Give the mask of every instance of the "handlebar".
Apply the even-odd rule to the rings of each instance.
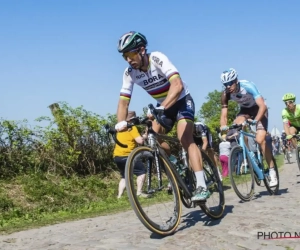
[[[117,145],[118,144],[120,147],[124,148],[128,148],[128,145],[123,144],[119,141],[118,140],[116,136],[117,132],[114,128],[109,127],[109,125],[107,124],[104,126],[106,130],[106,132],[108,135],[111,134],[113,139]]]
[[[148,117],[143,118],[141,117],[132,117],[127,123],[127,128],[130,128],[136,125],[145,125],[149,128],[153,127],[152,126],[152,121],[150,121]],[[118,131],[116,129],[111,127],[107,124],[104,127],[108,135],[111,134],[113,139],[117,145],[118,144],[120,147],[124,148],[128,148],[128,145],[122,143],[117,139],[117,135]]]
[[[163,116],[164,116],[163,111],[159,111],[152,105],[154,104],[149,104],[148,107],[149,108],[152,115],[154,116],[155,120],[167,130],[171,130],[172,128],[172,126],[168,124],[164,121]]]
[[[292,138],[297,138],[295,139],[300,140],[300,134],[294,134]]]
[[[127,128],[130,128],[136,125],[146,125],[148,128],[148,132],[150,132],[156,134],[152,129],[152,122],[148,117],[142,118],[144,117],[132,117],[127,123]],[[173,128],[165,122],[164,121],[163,117],[164,117],[163,111],[156,110],[153,104],[149,104],[148,107],[149,108],[151,113],[159,124],[163,126],[166,130],[170,130]],[[118,140],[116,135],[118,131],[117,131],[113,128],[111,128],[107,123],[104,127],[108,135],[111,134],[113,139],[114,140],[116,144],[123,148],[127,148],[129,146],[124,144],[123,144]]]
[[[246,119],[243,123],[239,124],[231,124],[233,125],[229,126],[229,129],[234,129],[241,130],[243,126],[247,125],[251,125],[251,122],[247,120]]]

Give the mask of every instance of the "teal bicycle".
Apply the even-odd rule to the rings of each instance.
[[[241,200],[246,201],[251,200],[254,194],[255,183],[261,187],[263,181],[268,191],[271,195],[277,194],[279,189],[279,177],[277,165],[275,160],[273,156],[274,168],[278,181],[276,186],[270,186],[269,167],[264,165],[262,151],[258,143],[256,143],[256,153],[250,151],[245,140],[245,136],[248,137],[255,138],[255,131],[251,130],[249,123],[251,123],[247,121],[241,124],[234,124],[228,128],[231,129],[236,129],[239,133],[237,141],[238,144],[232,148],[230,153],[228,162],[229,164],[229,174],[231,183],[234,190],[237,195]],[[241,129],[246,125],[250,132],[246,132]],[[245,191],[243,188],[245,185]]]

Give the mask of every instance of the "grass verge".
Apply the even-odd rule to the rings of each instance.
[[[5,234],[27,229],[73,220],[94,217],[132,209],[126,194],[120,199],[116,199],[119,179],[118,174],[113,174],[108,177],[98,175],[82,178],[75,176],[67,179],[55,176],[50,176],[33,174],[29,175],[19,176],[14,179],[0,182],[0,233]],[[280,168],[284,163],[284,159],[282,155],[280,155],[275,158]],[[231,186],[229,178],[225,178],[223,182],[224,186]],[[155,198],[150,203],[156,203]]]
[[[91,217],[127,210],[131,208],[127,196],[118,200],[116,199],[119,176],[104,177],[99,175],[92,176],[85,178],[81,178],[74,176],[68,179],[55,176],[35,175],[32,174],[18,177],[12,180],[6,181],[1,181],[0,186],[0,231],[2,234],[45,225],[76,219]]]

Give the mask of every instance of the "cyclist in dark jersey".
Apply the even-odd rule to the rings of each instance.
[[[219,173],[219,175],[222,181],[222,177],[220,172],[217,166],[217,161],[214,149],[213,148],[213,138],[210,130],[208,126],[205,124],[201,122],[194,122],[194,140],[197,145],[204,151],[206,152],[212,161],[214,165],[217,169]]]
[[[254,83],[246,80],[238,80],[238,74],[235,69],[231,68],[225,71],[221,75],[221,81],[225,89],[222,94],[221,101],[222,108],[220,122],[221,126],[221,130],[228,131],[227,123],[228,103],[229,99],[238,103],[240,107],[240,112],[238,113],[234,123],[239,124],[243,123],[246,119],[252,122],[252,125],[256,125],[256,142],[260,144],[262,150],[270,169],[269,173],[271,178],[270,186],[276,186],[278,182],[276,173],[274,169],[274,163],[272,159],[272,154],[271,150],[267,147],[265,139],[268,125],[268,111],[267,106],[264,99]]]
[[[282,143],[282,147],[284,155],[285,155],[285,150],[289,150],[288,151],[290,158],[292,157],[291,152],[290,144],[286,137],[287,136],[285,131],[283,129],[281,136]]]
[[[201,146],[201,148],[205,151],[209,148],[213,148],[212,134],[211,134],[210,130],[207,126],[206,124],[199,122],[195,122],[194,125],[194,140],[197,145]]]

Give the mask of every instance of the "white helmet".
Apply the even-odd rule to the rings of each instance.
[[[236,79],[237,79],[238,75],[238,74],[235,69],[231,68],[228,70],[224,71],[221,75],[221,80],[222,84],[224,84],[232,81]]]
[[[285,130],[282,130],[282,133],[285,133]]]

